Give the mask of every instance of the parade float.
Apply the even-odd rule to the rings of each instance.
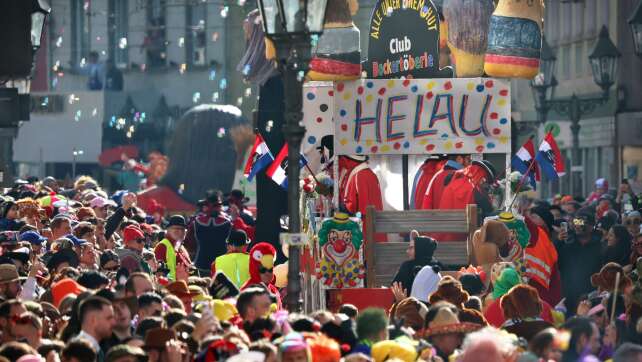
[[[324,37],[336,37],[339,30],[347,39],[360,39],[350,35],[356,31],[344,12],[354,10],[350,3],[336,9],[344,13],[329,17],[343,23],[334,22],[319,40],[304,91],[304,121],[306,128],[302,151],[308,159],[307,175],[302,182],[301,214],[308,242],[303,259],[305,309],[336,308],[347,301],[361,307],[373,305],[388,307],[394,297],[388,289],[395,269],[404,259],[407,233],[413,228],[422,233],[464,231],[462,239],[440,243],[434,256],[448,262],[452,272],[470,264],[477,265],[472,238],[482,219],[474,205],[465,205],[455,210],[410,210],[413,175],[430,156],[445,154],[470,154],[474,160],[481,160],[494,153],[498,179],[510,175],[511,131],[511,101],[510,78],[532,78],[537,74],[542,35],[543,1],[502,1],[480,0],[470,1],[450,0],[438,1],[439,9],[430,0],[393,2],[380,0],[375,4],[370,21],[366,60],[361,63],[361,77],[355,77],[354,51],[361,47],[343,42],[328,55]],[[505,187],[502,202],[510,203],[511,187]],[[445,51],[451,52],[449,67],[439,54]]]

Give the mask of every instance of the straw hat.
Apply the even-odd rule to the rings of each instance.
[[[424,334],[425,337],[455,333],[468,333],[480,329],[480,325],[472,323],[461,323],[455,309],[452,305],[444,304],[444,305],[432,307],[437,309],[433,319],[427,322],[427,327]]]

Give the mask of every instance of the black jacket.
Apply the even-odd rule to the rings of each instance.
[[[415,259],[405,261],[401,264],[399,269],[392,282],[400,282],[405,290],[406,290],[409,294],[415,277],[421,268],[427,265],[437,265],[441,266],[440,263],[432,257],[437,247],[437,243],[434,239],[427,237],[418,237],[415,241]]]

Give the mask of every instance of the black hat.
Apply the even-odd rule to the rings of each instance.
[[[481,160],[483,161],[473,161],[472,164],[475,165],[482,167],[485,170],[489,176],[489,183],[493,183],[495,180],[497,175],[494,166],[490,162],[486,160]]]
[[[540,205],[530,208],[530,212],[539,216],[545,223],[548,229],[551,230],[554,223],[554,217],[549,208],[547,205]]]
[[[208,192],[207,190],[205,201],[210,204],[215,205],[221,205],[223,204],[222,195],[221,191],[217,190],[209,190]]]
[[[82,286],[89,289],[94,289],[94,290],[103,285],[109,284],[110,280],[107,276],[102,273],[98,271],[93,270],[89,270],[84,272],[78,277],[77,282]]]
[[[52,255],[47,264],[47,269],[51,272],[55,271],[60,264],[67,263],[72,267],[77,267],[79,264],[79,259],[77,254],[72,250],[74,249],[65,248],[58,251]]]
[[[241,203],[246,203],[250,201],[249,197],[246,197],[243,191],[236,189],[234,189],[225,195],[226,201],[229,201],[230,197],[241,201]]]
[[[167,228],[174,226],[179,226],[187,229],[187,225],[185,219],[182,215],[172,215],[169,219],[168,223]]]
[[[462,288],[471,295],[476,295],[478,296],[482,294],[484,290],[484,284],[481,279],[479,275],[471,273],[464,273],[458,278],[462,285]]]
[[[115,261],[119,263],[120,264],[119,256],[112,250],[107,250],[103,251],[100,257],[100,267],[103,268],[107,263],[111,261]]]
[[[247,236],[247,234],[242,230],[238,230],[234,229],[232,230],[231,230],[230,234],[227,239],[227,243],[233,246],[240,247],[247,245],[250,241]]]

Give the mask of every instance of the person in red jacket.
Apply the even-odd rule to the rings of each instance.
[[[254,284],[260,284],[265,285],[270,292],[276,297],[278,310],[282,308],[282,305],[279,290],[275,285],[274,264],[276,253],[276,249],[270,244],[266,242],[260,242],[250,249],[249,268],[250,277],[240,289],[243,290]]]
[[[449,159],[443,164],[441,169],[435,174],[422,197],[421,203],[419,209],[438,209],[443,192],[455,171],[460,170],[470,165],[471,159],[470,155],[449,155]]]
[[[485,161],[473,161],[471,165],[461,170],[454,172],[450,181],[445,188],[439,203],[438,209],[465,209],[468,204],[476,204],[481,211],[482,219],[490,215],[493,211],[493,207],[488,192],[490,185],[494,183],[496,175],[494,168],[490,162]],[[466,234],[458,233],[442,233],[437,241],[459,241],[466,240]]]
[[[435,155],[426,159],[417,172],[414,179],[411,195],[411,209],[421,209],[422,204],[428,188],[433,178],[442,168],[447,161],[443,155]]]
[[[373,171],[369,168],[367,161],[367,156],[355,155],[339,156],[339,201],[348,213],[352,214],[361,213],[362,220],[365,220],[366,210],[367,206],[372,205],[378,210],[383,210],[383,204],[380,185],[377,177]],[[380,242],[385,242],[386,238],[385,234],[375,234],[375,241]]]

